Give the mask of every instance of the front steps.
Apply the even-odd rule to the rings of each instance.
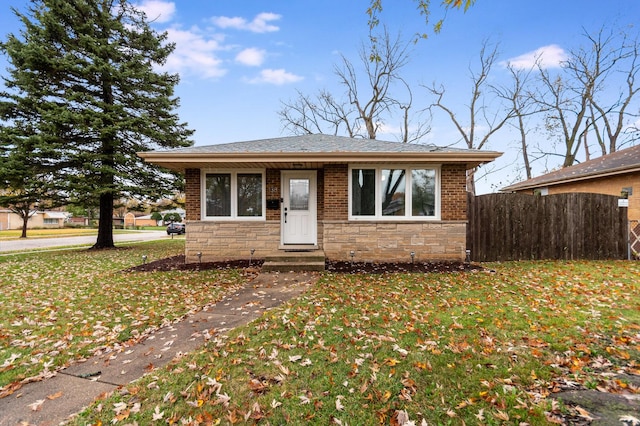
[[[292,272],[309,271],[325,271],[325,256],[323,250],[312,250],[308,251],[304,251],[280,251],[267,256],[262,266],[262,272]]]

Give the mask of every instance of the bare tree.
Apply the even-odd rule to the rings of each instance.
[[[415,142],[431,130],[423,121],[414,126],[411,122],[413,103],[410,87],[402,77],[400,71],[409,61],[409,43],[403,42],[400,36],[393,38],[385,31],[379,43],[374,46],[361,46],[359,53],[361,71],[343,55],[340,65],[336,65],[334,71],[344,92],[340,98],[326,90],[320,90],[316,96],[305,95],[298,90],[296,99],[282,103],[282,108],[278,113],[284,128],[294,134],[310,134],[314,133],[343,134],[353,137],[375,139],[381,127],[399,116],[400,139],[404,142]],[[404,100],[394,92],[404,92]]]
[[[530,131],[527,120],[531,116],[538,112],[535,108],[535,104],[527,89],[529,84],[532,70],[517,68],[511,64],[507,64],[507,68],[511,75],[511,86],[492,86],[493,92],[511,106],[514,119],[508,122],[518,131],[520,150],[527,180],[532,177],[532,173],[529,144],[527,138]]]
[[[587,137],[593,132],[603,155],[616,151],[623,142],[620,138],[633,115],[629,113],[629,109],[640,88],[635,80],[640,66],[638,62],[638,40],[629,40],[624,33],[620,42],[615,33],[601,29],[594,35],[584,32],[589,45],[569,52],[567,60],[563,62],[559,72],[554,73],[538,64],[538,74],[540,87],[535,96],[539,109],[545,112],[545,124],[549,133],[558,137],[563,145],[563,168],[574,164],[579,151],[582,146],[587,156],[590,155]],[[621,74],[624,82],[612,99],[610,94],[616,91],[615,86]],[[546,152],[550,155],[559,155],[554,152]]]
[[[444,100],[446,92],[444,86],[433,85],[426,88],[436,99],[429,108],[441,110],[448,116],[469,149],[480,149],[484,148],[492,136],[497,132],[511,119],[515,116],[514,109],[503,105],[491,106],[492,101],[501,98],[492,90],[485,91],[485,88],[491,89],[488,82],[489,75],[497,59],[498,51],[498,45],[491,46],[485,39],[480,50],[480,69],[476,71],[469,69],[472,85],[470,102],[465,108],[465,114],[460,114],[452,107],[447,105]],[[477,168],[467,171],[467,190],[475,195],[475,176]],[[487,129],[483,134],[476,133],[480,126]]]
[[[631,40],[623,33],[623,39],[619,47],[615,47],[609,56],[609,61],[615,62],[615,66],[612,70],[624,77],[624,81],[621,85],[617,97],[611,100],[609,104],[597,96],[592,97],[590,105],[591,120],[593,124],[594,132],[603,155],[614,152],[620,148],[626,141],[621,141],[619,136],[624,135],[624,131],[629,128],[630,122],[638,117],[638,113],[634,114],[628,112],[633,100],[640,91],[640,86],[636,79],[640,69],[640,63],[639,59],[640,47],[637,38]],[[594,48],[604,43],[604,47],[611,42],[611,36],[602,41],[601,32],[596,38],[587,35]]]

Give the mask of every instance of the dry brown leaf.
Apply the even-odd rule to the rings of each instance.
[[[63,392],[61,391],[58,392],[47,396],[48,401],[49,400],[54,400],[62,396],[63,394]]]
[[[576,406],[575,408],[578,413],[578,414],[580,417],[590,421],[594,419],[588,411],[579,406]]]
[[[507,413],[500,410],[496,410],[498,411],[496,413],[492,413],[494,417],[500,420],[509,421],[509,416]]]

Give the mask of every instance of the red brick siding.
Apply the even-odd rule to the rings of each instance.
[[[317,172],[317,218],[319,222],[324,220],[324,204],[325,206],[324,199],[324,170],[320,168]]]
[[[200,169],[187,169],[185,173],[185,178],[186,216],[186,220],[196,221],[201,219],[201,178]]]
[[[441,171],[441,220],[467,220],[467,206],[466,183],[466,168],[464,164],[443,164]]]
[[[318,171],[318,220],[348,220],[348,166],[344,164],[331,164]],[[467,211],[466,198],[466,169],[464,165],[444,164],[441,171],[441,220],[466,220]],[[201,175],[199,169],[187,169],[185,174],[186,210],[187,220],[201,220],[200,196]],[[280,169],[266,169],[266,199],[281,199],[281,188]],[[280,220],[280,210],[267,210],[267,220]]]
[[[325,166],[324,171],[324,199],[323,212],[324,220],[348,220],[348,164],[330,164]]]
[[[266,169],[266,199],[269,200],[274,199],[278,199],[278,200],[282,197],[281,192],[281,171],[278,169]],[[276,210],[270,210],[266,209],[266,220],[280,220],[281,213],[280,209]]]

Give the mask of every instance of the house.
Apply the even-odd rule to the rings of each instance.
[[[275,251],[319,249],[331,260],[389,261],[408,261],[412,251],[416,260],[465,260],[467,216],[466,171],[496,158],[502,153],[488,151],[468,150],[316,134],[138,153],[148,162],[185,174],[187,228],[185,252],[187,262],[208,261],[225,259],[262,258]]]
[[[77,216],[73,216],[68,218],[68,223],[75,226],[89,226],[90,224],[90,219],[87,217],[81,216],[75,217]]]
[[[57,211],[37,211],[28,219],[27,226],[28,229],[41,228],[63,228],[68,217],[68,213]],[[23,225],[23,219],[17,214],[8,209],[0,209],[0,230],[15,229],[22,229]]]
[[[151,215],[145,215],[141,214],[137,215],[133,212],[129,212],[125,214],[123,220],[124,220],[123,224],[125,228],[130,228],[150,226],[157,226],[158,224],[156,220],[151,218]]]
[[[628,220],[640,220],[640,145],[638,145],[590,160],[583,163],[568,167],[503,188],[501,192],[512,192],[537,193],[544,195],[572,192],[583,192],[615,195],[628,200]]]
[[[163,220],[157,220],[153,219],[151,214],[147,215],[140,214],[138,215],[133,212],[127,212],[124,217],[124,228],[143,227],[150,227],[161,226],[164,224]],[[186,213],[184,209],[176,208],[178,209],[167,210],[160,213],[163,218],[168,214],[175,214],[180,215],[181,221],[185,219]]]

